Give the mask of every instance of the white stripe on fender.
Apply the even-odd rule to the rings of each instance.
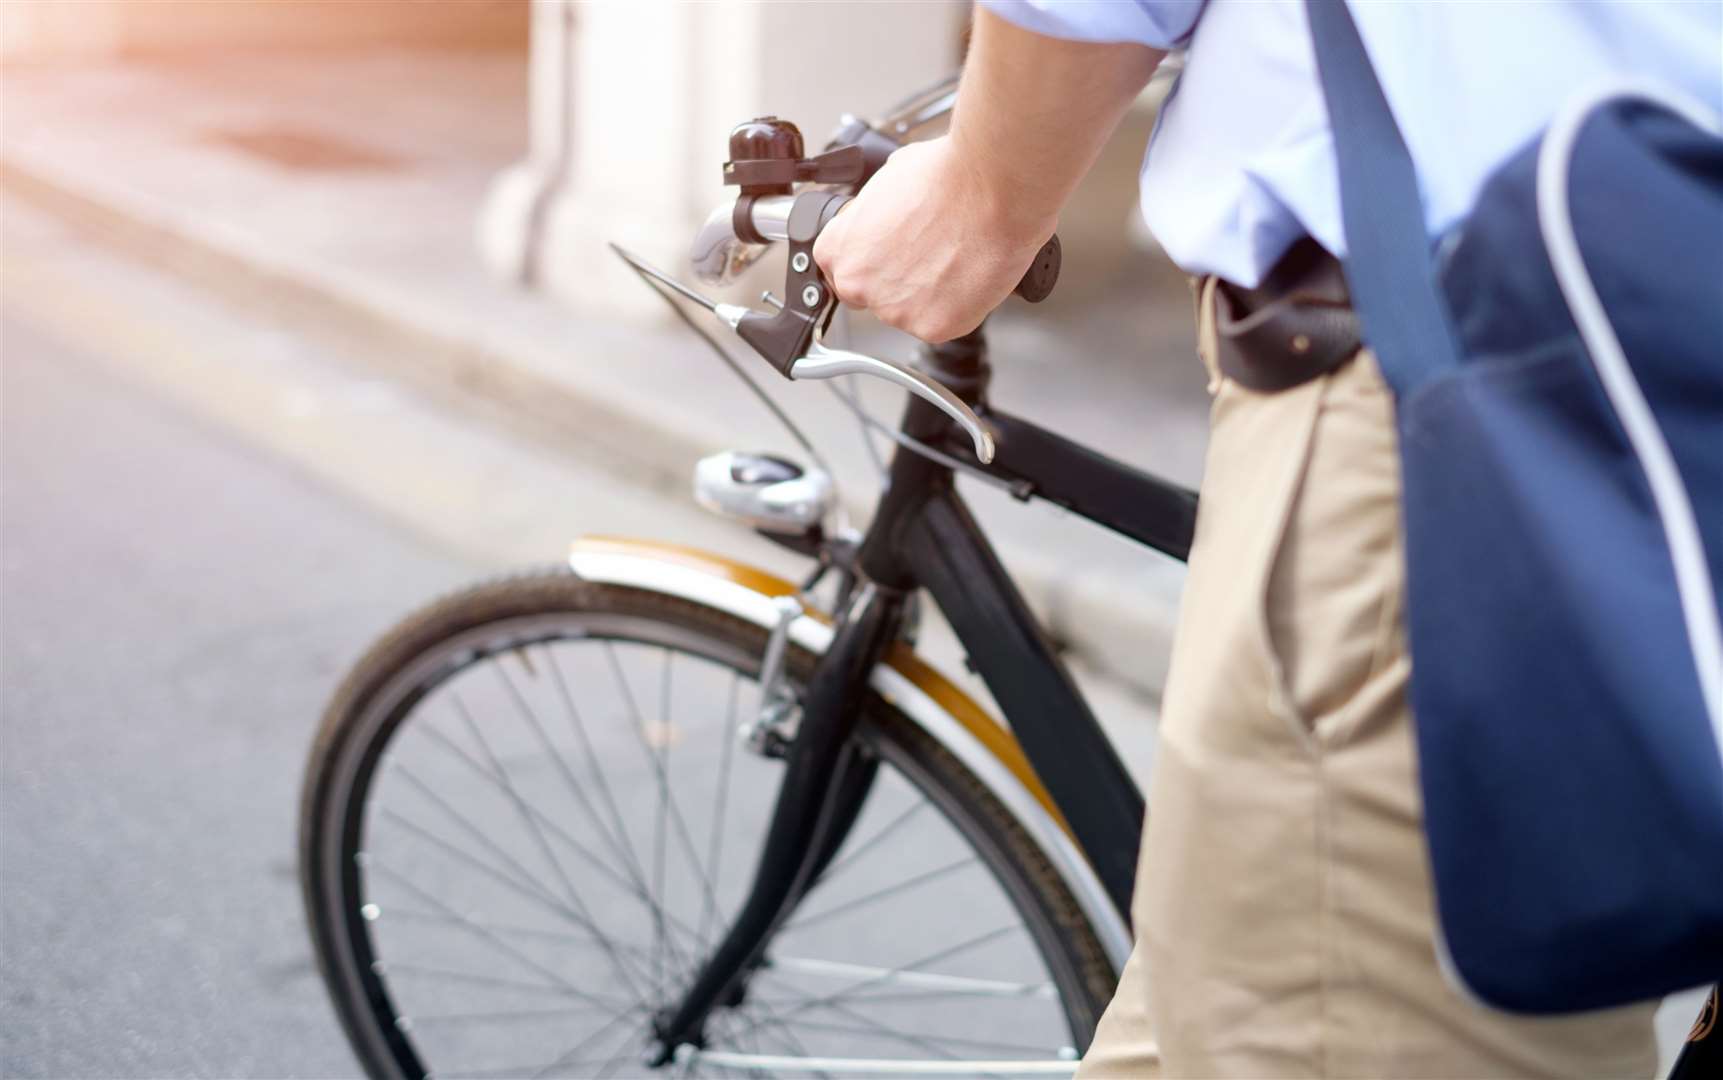
[[[1590,114],[1610,100],[1621,98],[1639,99],[1667,109],[1711,135],[1723,139],[1723,119],[1694,98],[1647,80],[1627,79],[1598,86],[1568,103],[1552,122],[1539,151],[1537,189],[1539,223],[1555,275],[1603,385],[1645,473],[1666,536],[1692,655],[1719,753],[1723,759],[1723,628],[1696,518],[1669,446],[1638,384],[1584,264],[1575,235],[1568,198],[1568,178],[1577,135]]]
[[[1131,934],[1093,870],[1073,841],[999,759],[912,680],[886,663],[875,667],[870,680],[873,688],[947,748],[988,787],[1048,857],[1088,917],[1116,971],[1121,971],[1132,947]],[[696,567],[653,556],[650,551],[583,550],[578,543],[569,555],[569,566],[581,579],[634,587],[676,596],[728,613],[765,628],[775,625],[778,611],[771,597]],[[823,653],[832,641],[833,627],[805,615],[791,623],[790,640],[814,653]]]

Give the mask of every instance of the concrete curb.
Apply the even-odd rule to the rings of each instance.
[[[349,347],[340,350],[379,376],[405,382],[493,423],[577,449],[659,491],[683,493],[691,462],[734,434],[683,409],[667,416],[663,403],[612,378],[596,378],[518,336],[499,335],[336,267],[283,256],[239,233],[132,190],[99,190],[9,146],[0,158],[0,185],[7,192],[93,233],[128,256],[165,268],[230,302],[277,317],[311,321]],[[1098,579],[1058,558],[1006,540],[1001,551],[1052,635],[1093,667],[1156,698],[1164,684],[1183,572],[1176,564],[1146,555],[1144,571],[1126,581]],[[598,346],[631,356],[664,347],[665,335],[635,328],[590,329]]]
[[[533,355],[517,341],[505,345],[468,332],[454,320],[335,267],[313,265],[271,252],[241,234],[156,204],[142,193],[95,193],[38,162],[20,162],[10,147],[0,161],[0,187],[96,235],[129,256],[174,272],[225,300],[279,317],[315,319],[320,330],[354,346],[350,352],[384,376],[402,380],[516,428],[524,421],[538,434],[598,454],[658,489],[683,489],[689,462],[707,450],[716,434],[703,438],[683,424],[678,431],[654,419],[650,402],[630,399],[612,386],[580,386],[579,371],[564,358]],[[655,343],[651,336],[618,334],[615,344],[649,350]]]

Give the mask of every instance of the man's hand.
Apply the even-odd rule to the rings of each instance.
[[[988,176],[966,165],[949,136],[907,146],[893,154],[857,198],[826,227],[814,245],[814,257],[839,298],[854,308],[870,310],[884,322],[928,342],[943,342],[970,332],[1011,293],[1041,246],[1054,231],[1057,217],[1015,215],[1003,193],[990,189]]]
[[[1058,212],[1164,54],[1141,45],[1065,41],[1025,31],[979,8],[949,136],[900,149],[816,240],[814,257],[840,301],[871,310],[885,323],[932,343],[969,333],[1009,295],[1055,228]]]

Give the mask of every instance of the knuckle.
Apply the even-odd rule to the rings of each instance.
[[[835,221],[816,237],[812,251],[814,260],[823,267],[827,267],[836,262],[841,252],[841,244]]]
[[[938,343],[949,339],[950,335],[945,333],[950,321],[937,313],[935,314],[923,314],[911,320],[910,332],[917,338],[930,343]]]
[[[930,343],[938,343],[950,340],[961,333],[960,321],[953,312],[941,310],[931,314],[924,327],[924,339]]]
[[[872,309],[874,315],[883,323],[893,329],[908,333],[914,334],[914,323],[912,314],[905,312],[901,305],[894,304]]]
[[[832,291],[840,301],[856,308],[867,308],[869,299],[869,291],[864,280],[853,274],[846,274],[841,271],[834,275],[828,275],[828,281]]]

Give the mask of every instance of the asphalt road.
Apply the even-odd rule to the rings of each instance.
[[[504,569],[554,560],[568,538],[588,530],[663,537],[709,546],[784,572],[796,561],[745,532],[580,455],[529,443],[335,363],[306,330],[222,309],[147,270],[117,263],[57,225],[10,209],[5,220],[0,555],[0,1075],[8,1077],[350,1076],[357,1070],[314,967],[302,919],[295,864],[298,787],[314,724],[340,675],[381,631],[435,595]],[[862,933],[838,919],[808,934],[822,956],[821,933],[848,934],[850,948],[879,948],[959,930],[923,916],[913,928],[888,915]],[[1089,679],[1089,693],[1140,767],[1133,743],[1151,730],[1143,705],[1116,687]],[[945,671],[963,671],[954,641],[930,622],[923,647]],[[960,1030],[1012,1032],[1011,1011],[993,1010]],[[851,873],[855,896],[893,878]],[[976,905],[952,904],[947,913],[961,924]],[[767,786],[736,799],[765,805]]]
[[[113,365],[8,318],[4,323],[3,726],[0,785],[0,938],[5,944],[0,1076],[344,1076],[356,1071],[307,950],[295,869],[297,788],[313,725],[341,672],[385,627],[429,598],[483,572],[439,543],[115,375]],[[928,956],[1005,916],[977,864],[927,911],[908,894],[868,918],[822,919],[785,947],[818,958]],[[874,859],[819,892],[825,913],[849,909],[924,862],[949,869],[966,861],[954,837],[907,831],[889,860]],[[910,1028],[1011,1038],[1018,1002],[969,1002],[942,1024],[922,1005]],[[399,890],[382,891],[385,945],[414,959],[446,949],[459,927],[417,939],[392,929],[396,911],[429,903]],[[683,805],[707,806],[713,770],[703,742],[682,748],[676,786]],[[416,1012],[494,1016],[496,996],[458,986],[420,999]],[[735,784],[730,818],[763,821],[772,788],[767,775]],[[858,825],[857,838],[872,835],[909,805],[887,784]],[[744,864],[721,884],[719,904],[732,911],[747,880]],[[768,988],[783,1003],[833,986],[792,982]],[[490,893],[479,897],[490,918],[527,922],[534,908],[508,915]],[[594,474],[581,487],[591,497],[626,484]],[[445,772],[438,786],[458,802],[462,777]],[[471,969],[498,958],[468,951],[453,963]],[[625,790],[651,784],[650,777],[615,774]],[[535,1033],[553,1046],[568,1039],[542,1023]],[[506,817],[483,827],[492,836],[513,835]],[[620,743],[605,760],[636,762]],[[515,752],[511,760],[528,768],[539,755]],[[681,695],[698,694],[684,667]],[[520,1060],[553,1061],[555,1048]],[[691,882],[673,890],[691,904]]]
[[[7,313],[0,325],[0,597],[0,1075],[11,1077],[349,1076],[357,1070],[315,972],[300,913],[294,853],[298,783],[313,725],[337,678],[372,638],[433,595],[510,565],[553,558],[568,535],[595,529],[702,542],[769,565],[782,554],[662,493],[641,492],[624,477],[506,437],[313,357],[301,335],[218,311],[149,275],[125,269],[14,209],[6,217]],[[1086,679],[1096,707],[1139,772],[1153,753],[1147,708],[1116,687]],[[1662,1017],[1666,1050],[1677,1044],[1697,1004],[1683,1001]],[[960,658],[931,626],[927,648],[946,671],[961,671]]]
[[[5,1021],[0,1073],[10,1076],[336,1076],[355,1070],[314,971],[300,917],[293,853],[297,783],[314,719],[339,671],[366,641],[401,612],[471,573],[471,568],[340,498],[291,469],[105,375],[91,360],[10,320],[4,325],[3,756],[0,798]]]

